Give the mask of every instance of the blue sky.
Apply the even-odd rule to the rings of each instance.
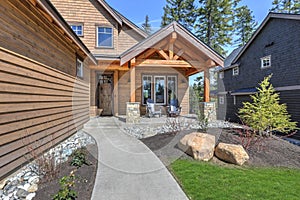
[[[163,8],[166,4],[166,0],[132,0],[128,1],[124,0],[106,0],[107,3],[121,13],[126,17],[137,25],[141,25],[144,21],[147,14],[148,14],[153,28],[160,28],[161,17],[163,14]],[[271,7],[273,0],[242,0],[240,4],[247,5],[252,10],[256,20],[260,23],[266,16],[268,12]]]

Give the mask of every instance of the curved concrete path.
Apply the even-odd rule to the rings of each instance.
[[[98,168],[92,196],[92,200],[166,200],[186,200],[188,199],[173,177],[152,151],[140,141],[123,133],[116,118],[93,118],[84,126],[84,131],[88,133],[94,137],[98,145]]]

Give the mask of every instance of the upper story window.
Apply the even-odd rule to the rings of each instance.
[[[74,32],[75,32],[77,36],[83,36],[83,25],[81,24],[71,24],[70,26]]]
[[[219,72],[219,78],[222,79],[224,78],[224,71],[220,71],[222,72]]]
[[[78,58],[77,57],[76,64],[76,70],[77,68],[76,76],[80,78],[83,78],[84,74],[83,73],[84,69],[83,71],[84,66],[83,65],[83,61],[82,61]]]
[[[225,101],[224,96],[219,96],[219,103],[220,105],[224,105]]]
[[[233,70],[233,76],[239,75],[239,67],[235,67],[231,70]]]
[[[107,27],[102,27],[98,26],[97,29],[97,47],[112,48],[113,46],[113,28]]]
[[[262,69],[265,68],[271,67],[271,55],[261,58],[261,67]]]

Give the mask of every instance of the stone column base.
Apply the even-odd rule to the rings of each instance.
[[[138,102],[127,102],[126,113],[126,123],[139,123],[140,121],[140,103]]]
[[[203,113],[206,119],[207,117],[208,121],[212,121],[216,120],[216,106],[215,102],[201,102],[199,108],[200,106],[200,111],[202,115]]]

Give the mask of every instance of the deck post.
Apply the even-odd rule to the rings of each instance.
[[[209,69],[210,68],[206,67],[204,69],[204,102],[210,102],[210,88],[209,73]]]
[[[136,77],[136,73],[135,66],[136,65],[135,58],[131,60],[130,63],[130,97],[131,95],[130,100],[130,102],[136,102],[136,97],[135,93],[136,89],[136,79],[135,81]]]
[[[118,104],[119,100],[119,87],[118,89],[119,85],[118,87],[119,83],[118,85],[119,80],[118,79],[119,75],[119,71],[117,70],[115,70],[114,73],[114,89],[113,87],[114,95],[114,115],[117,116],[118,116],[119,110]]]

